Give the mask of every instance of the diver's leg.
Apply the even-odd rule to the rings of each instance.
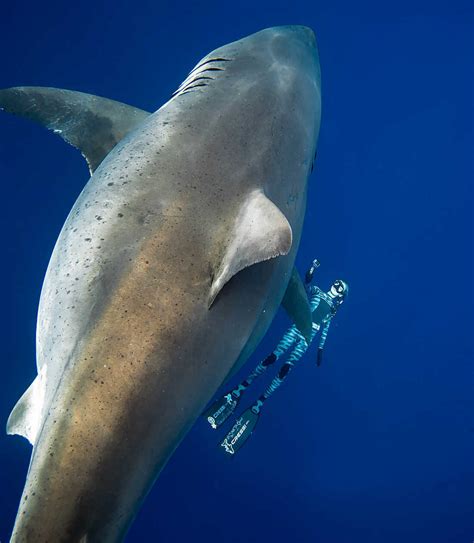
[[[255,379],[257,377],[265,373],[268,367],[272,365],[290,348],[298,341],[302,339],[301,335],[294,324],[285,333],[276,347],[265,359],[260,362],[241,384],[240,386],[236,388],[236,392],[245,390]]]
[[[244,391],[251,385],[254,380],[265,372],[267,368],[276,362],[280,356],[294,344],[300,338],[299,333],[294,325],[289,328],[280,341],[274,351],[258,364],[252,372],[235,388],[214,402],[203,414],[213,429],[216,429],[226,421],[235,410],[239,402]]]
[[[247,388],[256,378],[264,373],[268,367],[274,364],[287,350],[293,346],[295,342],[301,339],[301,337],[295,325],[294,325],[289,328],[275,348],[265,359],[261,361],[240,385],[235,390],[237,394]]]
[[[241,383],[239,387],[243,392],[255,379],[257,377],[265,372],[269,366],[273,365],[280,357],[283,354],[296,343],[295,351],[300,343],[307,344],[303,337],[298,331],[295,324],[288,329],[272,352],[263,360],[262,360],[247,378]]]
[[[264,392],[257,401],[251,408],[258,415],[263,404],[281,385],[286,378],[293,367],[303,356],[308,348],[308,345],[304,339],[301,339],[291,353],[287,361],[282,366],[278,374],[271,382]]]
[[[299,339],[299,334],[295,325],[289,328],[275,348],[265,359],[261,361],[249,375],[240,384],[234,391],[236,395],[240,395],[256,378],[264,373],[268,367],[274,364],[280,357],[283,354]]]
[[[263,374],[269,366],[273,364],[278,359],[273,352],[259,363],[253,371],[235,388],[221,397],[212,404],[210,408],[205,411],[203,415],[208,421],[212,428],[216,429],[226,421],[235,410],[239,402],[244,391],[250,386],[254,379]]]
[[[278,359],[278,358],[274,351],[271,353],[255,367],[253,371],[247,376],[235,390],[236,394],[238,394],[242,392],[251,385],[254,380],[265,372],[269,366],[273,365]]]
[[[302,338],[296,346],[288,359],[282,366],[278,374],[272,381],[260,398],[237,419],[232,428],[221,443],[226,453],[233,455],[244,445],[252,433],[258,421],[262,405],[281,385],[288,375],[290,371],[297,361],[299,361],[308,348],[306,341]]]
[[[258,364],[255,368],[231,393],[235,398],[240,398],[241,394],[251,385],[254,380],[265,372],[269,366],[273,365],[280,357],[286,351],[297,342],[299,342],[303,339],[301,335],[298,331],[295,325],[294,325],[289,328],[275,348],[267,357]]]
[[[294,364],[287,361],[282,366],[276,377],[274,378],[265,390],[263,394],[261,394],[256,403],[253,404],[251,408],[255,414],[259,414],[264,402],[272,395],[273,395],[283,382],[292,368]]]
[[[275,354],[276,360],[289,349],[302,337],[297,328],[296,325],[292,325],[286,332],[283,336],[280,341],[277,345],[272,354]]]

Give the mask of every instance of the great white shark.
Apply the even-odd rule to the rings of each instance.
[[[300,25],[269,28],[215,50],[200,61],[166,104],[153,114],[110,100],[72,91],[34,87],[17,87],[0,91],[0,108],[44,124],[83,152],[92,175],[69,214],[55,246],[42,288],[37,323],[37,377],[20,399],[8,419],[7,432],[25,436],[34,446],[11,542],[73,542],[102,543],[121,541],[146,495],[163,466],[221,384],[244,363],[266,331],[282,301],[303,332],[311,331],[311,318],[303,287],[293,267],[305,213],[307,184],[316,148],[320,122],[320,68],[314,32]]]

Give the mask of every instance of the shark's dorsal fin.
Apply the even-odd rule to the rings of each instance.
[[[294,323],[309,344],[311,339],[312,329],[312,314],[310,305],[306,291],[297,269],[294,266],[284,297],[282,301],[282,305],[290,318]]]
[[[248,266],[282,255],[286,255],[290,250],[292,243],[292,229],[287,219],[277,206],[259,189],[251,192],[241,206],[234,224],[226,250],[213,278],[208,301],[210,308],[217,295],[229,279]]]
[[[64,140],[80,150],[88,164],[91,175],[105,157],[118,142],[129,132],[144,120],[150,113],[112,100],[74,91],[43,87],[15,87],[7,89],[0,90],[0,109],[36,121],[61,136]]]
[[[6,430],[8,435],[20,435],[24,437],[34,446],[41,424],[44,404],[46,385],[46,378],[47,366],[43,365],[39,374],[18,401],[12,411],[8,419]]]

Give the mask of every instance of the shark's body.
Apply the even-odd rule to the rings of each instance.
[[[203,59],[176,95],[157,112],[149,116],[138,114],[133,128],[100,163],[73,208],[56,243],[43,286],[38,319],[37,348],[38,377],[10,419],[10,431],[24,434],[35,446],[12,538],[16,542],[120,542],[142,501],[164,464],[222,382],[247,359],[271,322],[285,292],[300,237],[306,202],[306,184],[315,151],[320,117],[320,79],[314,35],[304,27],[278,27],[261,32],[217,50]]]

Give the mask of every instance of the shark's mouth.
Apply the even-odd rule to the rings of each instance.
[[[187,77],[173,94],[173,98],[179,95],[188,93],[197,88],[207,86],[211,80],[216,79],[217,72],[225,71],[225,63],[231,61],[231,59],[225,58],[211,58],[201,62],[189,73]]]

